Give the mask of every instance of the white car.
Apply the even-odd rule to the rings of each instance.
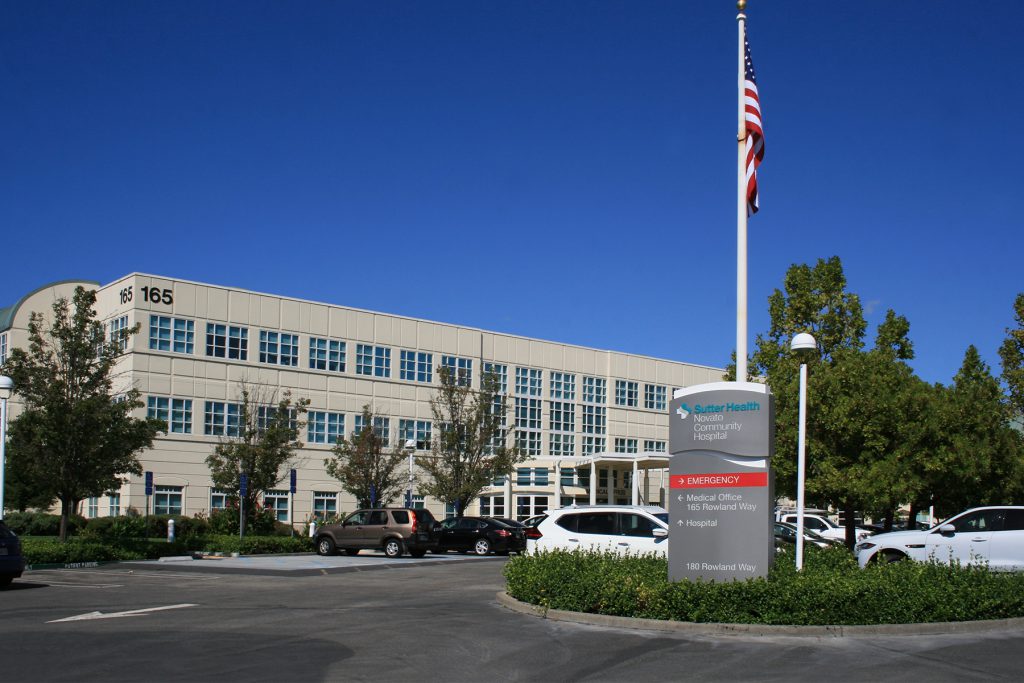
[[[804,529],[812,531],[825,538],[845,541],[846,533],[845,527],[840,526],[824,515],[804,513]],[[777,516],[777,521],[797,525],[797,512],[788,512]],[[860,540],[870,535],[871,531],[862,527],[857,527],[856,539]]]
[[[934,560],[942,563],[983,564],[994,570],[1011,571],[1024,570],[1024,506],[992,506],[967,510],[929,529],[920,531],[900,531],[874,535],[859,542],[855,549],[859,564],[862,568],[872,561],[895,561],[908,558],[920,561]]]
[[[537,525],[529,537],[527,553],[548,550],[573,550],[577,548],[600,550],[610,550],[620,554],[637,555],[651,553],[666,557],[669,531],[667,521],[667,512],[662,508],[651,506],[610,505],[572,506],[549,511],[546,518]]]

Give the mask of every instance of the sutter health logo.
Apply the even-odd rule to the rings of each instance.
[[[698,415],[704,415],[716,413],[739,412],[755,412],[760,411],[761,407],[759,403],[755,401],[750,401],[743,403],[728,402],[721,404],[697,404],[692,408],[686,403],[681,403],[676,412],[683,420],[687,419],[691,413]]]

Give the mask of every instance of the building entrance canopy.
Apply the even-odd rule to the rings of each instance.
[[[590,467],[589,490],[589,502],[593,505],[599,504],[598,498],[598,482],[597,471],[599,467],[623,471],[632,470],[631,485],[631,505],[641,504],[639,471],[668,469],[670,456],[664,452],[648,451],[636,453],[601,452],[586,456],[559,456],[552,458],[558,469],[565,466],[572,466],[576,468]],[[608,486],[606,503],[615,504],[613,487]]]

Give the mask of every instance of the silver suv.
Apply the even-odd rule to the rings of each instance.
[[[407,553],[413,557],[423,557],[427,551],[438,549],[439,525],[429,510],[406,508],[379,508],[357,510],[337,524],[326,525],[317,530],[316,548],[318,555],[332,555],[340,550],[353,557],[363,549],[381,549],[389,558],[397,558]]]

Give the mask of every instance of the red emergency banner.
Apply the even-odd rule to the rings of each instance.
[[[766,487],[768,483],[768,472],[740,472],[738,473],[716,473],[672,475],[670,485],[672,489],[709,488],[758,487]]]

